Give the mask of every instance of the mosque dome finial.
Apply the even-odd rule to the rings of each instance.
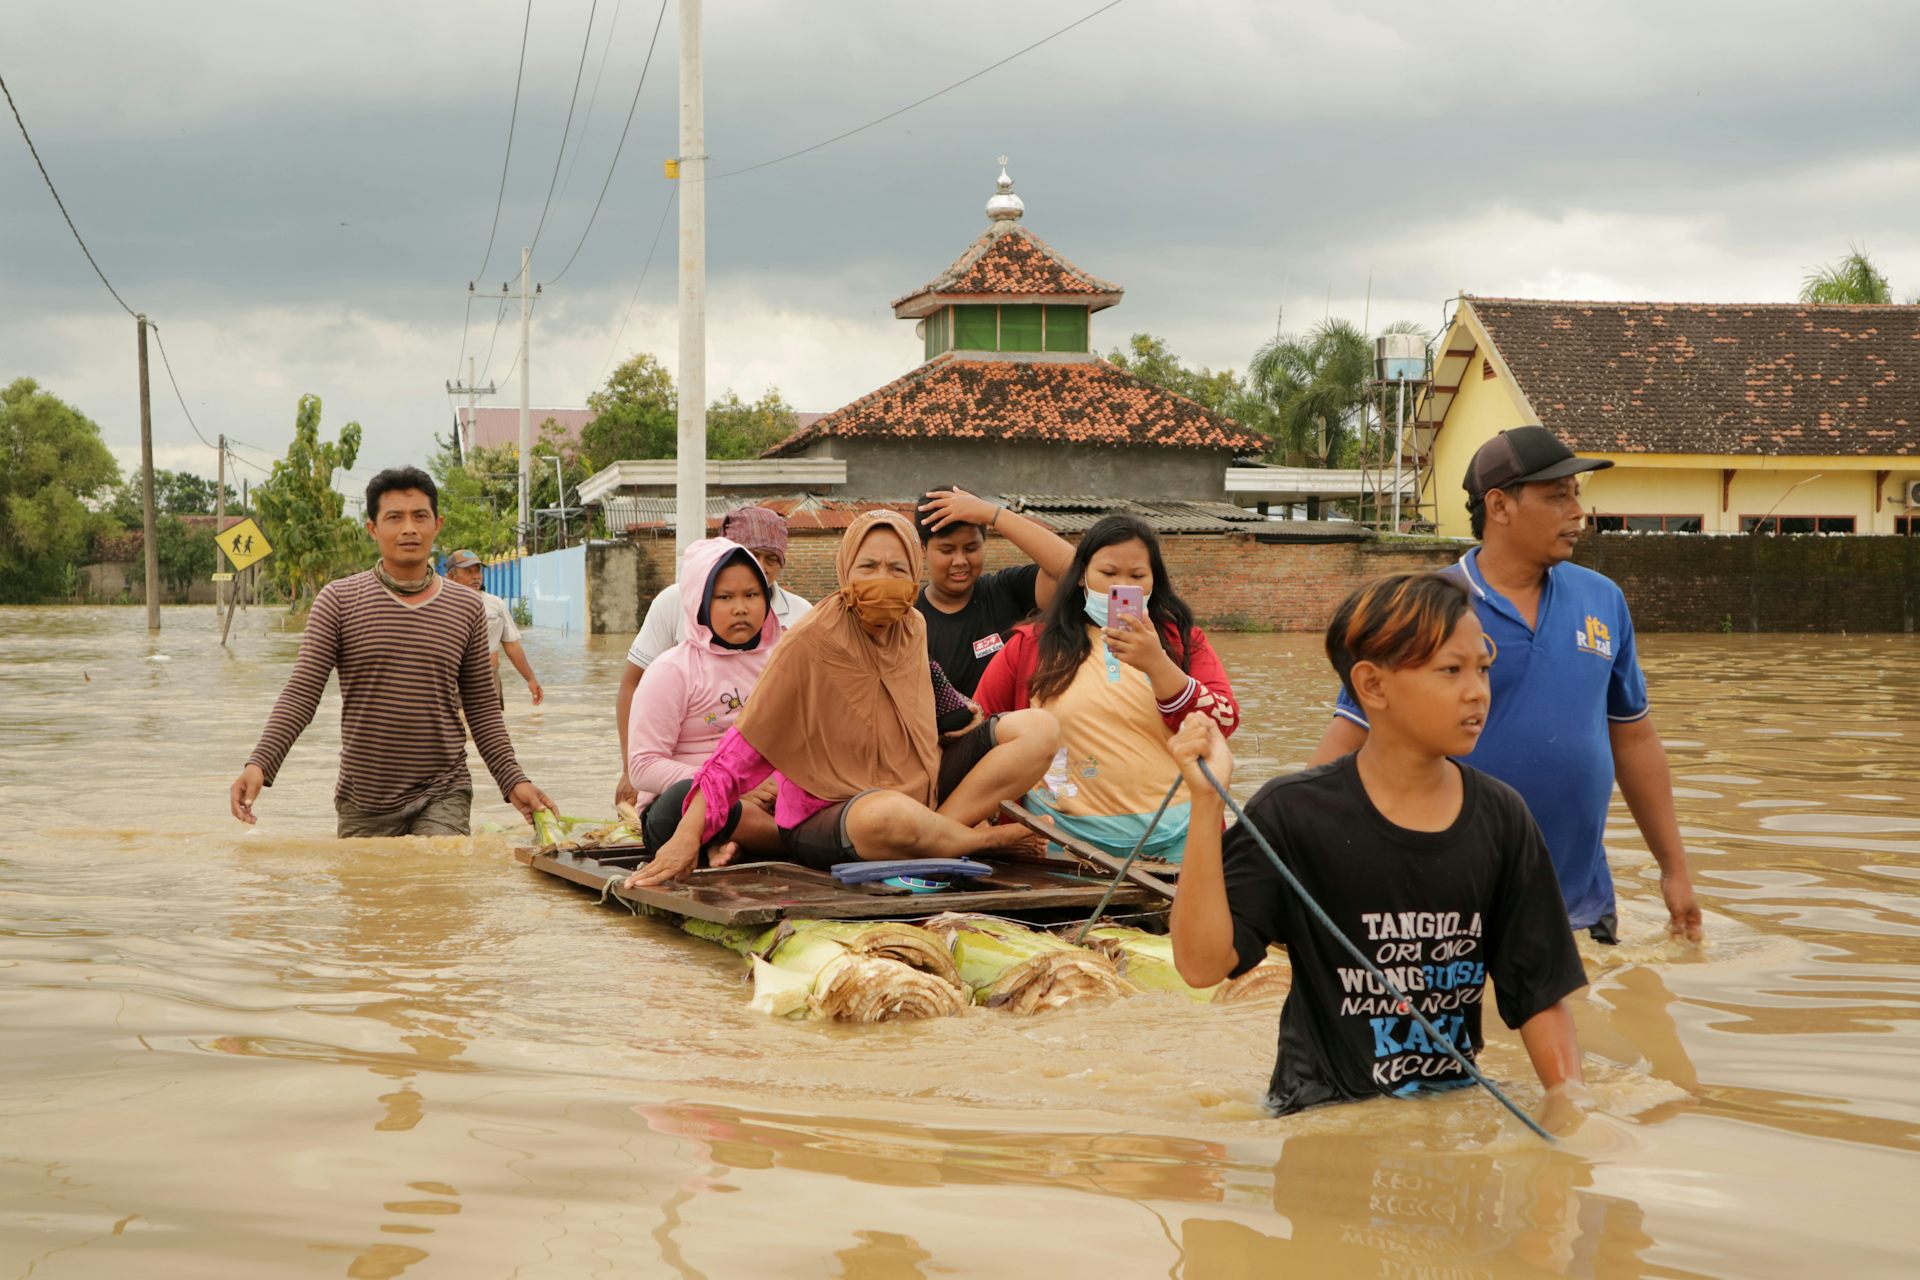
[[[1018,220],[1024,214],[1024,202],[1013,190],[1013,181],[1007,171],[1008,157],[1003,155],[997,159],[1002,169],[996,183],[997,193],[987,201],[986,210],[990,220],[997,222]]]

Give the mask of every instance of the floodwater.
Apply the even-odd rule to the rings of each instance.
[[[1920,1261],[1920,644],[1913,636],[1642,638],[1712,941],[1700,952],[1664,939],[1653,867],[1621,807],[1612,842],[1627,943],[1586,952],[1593,983],[1576,1010],[1602,1115],[1556,1149],[1528,1136],[1478,1092],[1267,1119],[1256,1106],[1273,1058],[1277,1005],[1208,1007],[1156,995],[1021,1020],[985,1011],[931,1023],[856,1028],[772,1022],[750,1012],[730,955],[512,864],[505,839],[333,842],[331,798],[339,713],[332,695],[246,831],[227,816],[226,794],[285,674],[297,641],[277,611],[249,610],[224,653],[211,610],[171,609],[153,641],[138,609],[0,611],[0,1277],[720,1277],[1173,1276],[1899,1276]],[[615,769],[610,706],[626,639],[529,634],[549,703],[535,710],[509,672],[509,724],[532,775],[572,813],[609,810]],[[1329,678],[1308,636],[1220,638],[1248,710],[1237,748],[1242,788],[1307,755],[1323,724]],[[1498,1029],[1484,1062],[1523,1101],[1539,1100],[1517,1038]],[[512,819],[476,761],[477,821]]]

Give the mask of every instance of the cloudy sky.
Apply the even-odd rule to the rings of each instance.
[[[937,274],[983,227],[998,154],[1007,153],[1033,229],[1085,269],[1125,285],[1126,301],[1095,319],[1103,348],[1150,329],[1191,362],[1241,367],[1282,317],[1290,330],[1336,316],[1435,323],[1455,292],[1565,298],[1760,301],[1790,300],[1808,268],[1863,245],[1906,297],[1920,293],[1920,6],[1885,3],[1366,3],[1359,0],[1127,0],[1055,40],[921,108],[804,157],[709,185],[709,387],[753,397],[775,385],[800,409],[831,410],[914,366],[920,346],[886,303]],[[358,472],[426,457],[451,416],[443,387],[466,349],[502,378],[517,351],[517,307],[465,306],[468,280],[496,295],[546,211],[533,276],[551,281],[580,242],[638,82],[660,0],[596,0],[562,0],[534,0],[519,113],[497,239],[485,266],[527,9],[522,0],[339,0],[323,5],[230,0],[10,0],[0,11],[0,70],[86,242],[123,297],[158,323],[200,430],[237,437],[262,464],[285,444],[301,392],[324,397],[326,432],[356,418],[367,432]],[[705,23],[708,148],[716,174],[816,143],[965,77],[1098,7],[1101,1],[711,0]],[[628,138],[590,237],[534,314],[534,405],[580,405],[616,355],[675,353],[673,220],[644,283],[640,268],[671,192],[660,163],[677,149],[676,4],[669,4]],[[0,383],[28,374],[93,417],[124,462],[139,456],[134,328],[82,259],[11,123],[0,120]],[[212,472],[155,360],[154,419],[159,464]],[[584,73],[564,155],[560,142],[585,39]]]

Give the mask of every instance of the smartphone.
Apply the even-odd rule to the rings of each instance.
[[[1114,630],[1126,626],[1122,619],[1129,615],[1144,619],[1146,615],[1145,602],[1145,591],[1141,586],[1111,586],[1108,595],[1108,626]]]

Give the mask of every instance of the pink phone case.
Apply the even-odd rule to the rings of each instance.
[[[1128,616],[1145,617],[1144,589],[1137,586],[1115,586],[1109,590],[1109,626],[1121,626],[1121,617]]]

